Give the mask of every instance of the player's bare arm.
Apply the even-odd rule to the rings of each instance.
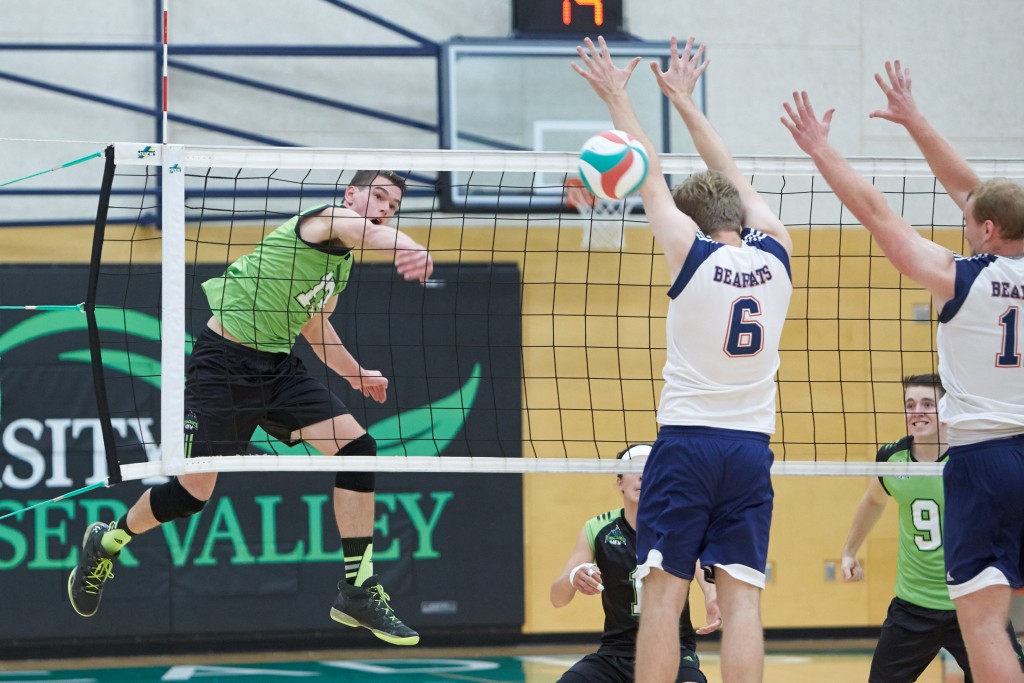
[[[615,127],[636,137],[645,147],[648,157],[648,173],[639,190],[650,227],[668,262],[671,280],[676,278],[696,237],[697,226],[690,217],[678,210],[665,181],[657,152],[638,120],[626,90],[629,79],[640,60],[637,56],[623,68],[617,67],[612,60],[604,37],[599,37],[596,46],[589,38],[585,39],[585,46],[578,46],[577,51],[583,64],[571,63],[572,68],[586,80],[607,106]]]
[[[855,512],[848,536],[844,544],[841,556],[841,568],[845,582],[856,582],[864,579],[864,570],[856,556],[868,535],[881,517],[888,502],[888,496],[877,478],[871,478],[866,491]]]
[[[396,270],[405,280],[425,283],[433,271],[433,261],[428,251],[409,236],[387,224],[390,217],[369,218],[361,216],[351,209],[344,207],[329,207],[316,216],[305,219],[300,228],[303,238],[311,242],[334,245],[347,248],[375,251],[393,256]]]
[[[786,116],[781,117],[782,124],[790,131],[799,147],[810,156],[835,194],[871,234],[887,257],[899,271],[927,289],[934,298],[936,306],[940,308],[954,296],[955,266],[952,252],[924,238],[905,220],[890,209],[883,195],[856,172],[853,168],[829,143],[828,135],[834,109],[828,109],[820,121],[816,116],[807,93],[793,93],[794,103],[784,103]]]
[[[348,382],[357,391],[379,403],[383,403],[386,399],[388,380],[380,371],[364,369],[347,349],[329,319],[336,305],[337,298],[330,300],[323,310],[313,316],[302,328],[302,334],[307,340],[318,357],[329,368]]]
[[[719,630],[722,626],[722,621],[721,612],[717,600],[717,589],[715,584],[709,582],[705,577],[703,569],[699,560],[697,560],[694,577],[704,595],[706,618],[706,625],[696,629],[697,635],[707,635]]]
[[[570,604],[577,591],[586,595],[595,595],[600,593],[602,584],[600,571],[594,563],[594,554],[591,548],[584,527],[579,534],[572,554],[567,561],[562,573],[556,578],[551,587],[550,598],[552,605],[556,607],[562,607]]]
[[[887,108],[872,111],[868,117],[887,120],[905,127],[921,151],[936,177],[959,208],[964,210],[968,195],[979,183],[979,178],[963,156],[935,129],[919,110],[911,92],[911,76],[909,68],[903,68],[899,60],[885,62],[886,77],[876,73],[875,80],[887,98]]]
[[[792,253],[792,241],[785,227],[761,196],[739,170],[724,140],[710,123],[692,97],[695,85],[711,61],[702,59],[705,48],[703,43],[694,51],[695,37],[690,37],[681,51],[674,35],[670,40],[670,56],[668,70],[662,71],[659,62],[651,62],[650,66],[663,93],[671,102],[687,126],[696,148],[709,169],[725,174],[738,189],[744,211],[744,226],[754,228],[768,234],[781,244],[788,254]]]

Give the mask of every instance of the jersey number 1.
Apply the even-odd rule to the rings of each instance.
[[[1003,368],[1014,368],[1021,367],[1021,355],[1018,350],[1018,334],[1020,314],[1018,306],[1011,306],[999,317],[999,322],[1003,329],[1001,353],[996,355],[996,367]]]

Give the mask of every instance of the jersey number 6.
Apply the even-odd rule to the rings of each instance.
[[[763,348],[764,328],[755,318],[761,316],[761,304],[755,297],[742,297],[733,302],[730,319],[724,346],[725,353],[731,357],[753,356],[759,353]]]

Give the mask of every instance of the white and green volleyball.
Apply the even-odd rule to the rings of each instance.
[[[588,190],[598,197],[616,200],[622,199],[638,190],[646,177],[648,166],[647,154],[641,142],[630,134],[617,130],[609,130],[598,133],[586,141],[580,151],[579,168],[580,177]]]

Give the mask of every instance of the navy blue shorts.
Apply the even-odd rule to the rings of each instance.
[[[945,529],[944,553],[950,594],[954,599],[992,585],[1008,585],[1015,589],[1024,587],[1024,462],[1024,435],[950,448],[948,461],[943,472],[945,495],[944,525]]]
[[[349,412],[345,405],[322,383],[311,376],[301,359],[291,354],[260,351],[226,339],[205,327],[198,337],[186,367],[185,402],[186,417],[185,424],[188,456],[236,455],[250,452],[249,441],[258,425],[280,441],[294,445],[291,434],[297,430]]]
[[[767,435],[744,431],[703,427],[662,426],[644,468],[637,524],[638,579],[642,579],[653,566],[682,578],[692,580],[697,559],[706,567],[719,566],[736,579],[763,588],[773,501],[770,473],[773,458]]]

